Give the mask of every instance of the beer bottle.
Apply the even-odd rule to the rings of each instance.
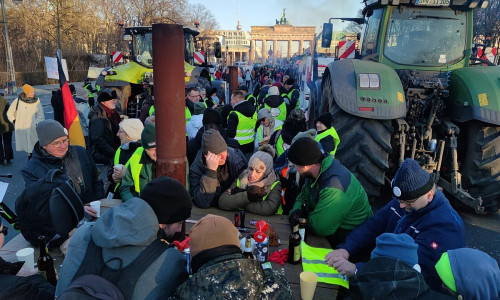
[[[292,264],[296,264],[300,263],[301,259],[301,251],[300,249],[301,237],[299,233],[299,228],[298,224],[296,225],[295,225],[292,231],[289,236],[289,242],[288,263]]]
[[[251,236],[249,235],[246,237],[244,249],[243,256],[250,259],[254,259],[254,256],[252,252],[252,247]]]
[[[299,225],[298,223],[299,228],[298,230],[301,237],[301,240],[305,242],[306,230],[308,222],[309,221],[305,218],[299,218]]]
[[[54,263],[53,259],[49,254],[45,239],[45,236],[38,236],[38,240],[40,248],[40,254],[37,260],[38,269],[41,275],[51,284],[55,286],[57,285],[56,272],[55,274]]]

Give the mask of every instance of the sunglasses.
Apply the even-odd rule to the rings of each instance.
[[[0,232],[1,233],[5,236],[8,234],[8,228],[4,226]]]

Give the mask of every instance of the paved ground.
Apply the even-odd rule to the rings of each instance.
[[[477,215],[469,211],[458,210],[466,224],[466,234],[467,246],[479,249],[486,252],[491,255],[500,263],[500,212],[487,215]],[[13,178],[0,178],[1,180],[9,183],[9,185],[4,201],[13,211],[15,206],[15,201],[24,188],[24,183],[20,171],[27,161],[27,154],[23,152],[15,152],[13,161],[11,166],[0,167],[0,174],[5,174],[9,173],[13,174]],[[46,85],[42,86],[35,86],[36,95],[41,99],[46,119],[53,119],[53,110],[50,103],[51,91],[60,87],[57,85]],[[19,233],[10,228],[6,241],[11,239]],[[81,87],[81,83],[74,83],[77,88]],[[11,101],[16,97],[6,96]],[[15,141],[13,146],[15,150]]]

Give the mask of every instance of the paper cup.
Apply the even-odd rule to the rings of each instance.
[[[97,200],[97,201],[90,202],[90,206],[95,210],[96,210],[98,219],[100,216],[100,209],[101,201]]]
[[[25,263],[24,265],[26,269],[30,271],[34,270],[35,266],[34,261],[34,249],[32,248],[24,248],[16,252],[16,254],[18,261],[24,261]]]
[[[302,300],[312,300],[313,298],[318,279],[318,276],[313,272],[307,271],[305,271],[300,273],[300,284],[301,296]]]
[[[116,170],[121,171],[124,167],[124,165],[122,164],[117,164],[116,166],[115,164],[113,168]]]

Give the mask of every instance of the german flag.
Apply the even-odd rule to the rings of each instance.
[[[71,145],[78,145],[84,147],[86,146],[80,122],[74,101],[67,81],[63,70],[60,50],[57,50],[57,57],[59,78],[59,82],[62,94],[64,110],[63,114],[64,116],[64,124],[69,133],[69,137]]]

